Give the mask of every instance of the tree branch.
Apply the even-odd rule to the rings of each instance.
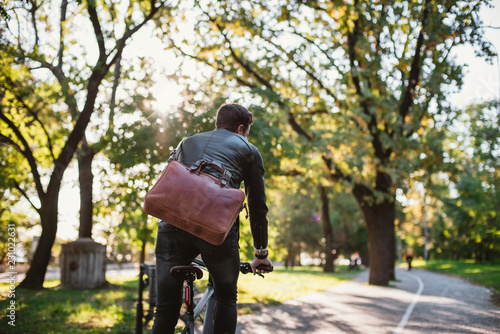
[[[430,11],[428,1],[426,0],[424,4],[424,9],[421,23],[422,23],[417,42],[415,49],[415,53],[413,59],[408,79],[408,83],[403,97],[401,103],[399,110],[399,114],[401,119],[402,125],[404,125],[406,121],[406,117],[410,110],[411,105],[412,105],[415,93],[415,89],[418,83],[421,69],[421,56],[424,40],[424,34],[426,27],[428,16]],[[401,126],[400,129],[400,134],[403,135],[404,126]]]
[[[290,110],[289,109],[288,116],[288,122],[294,131],[303,136],[310,142],[314,141],[313,140],[313,137],[307,132],[296,122],[293,112]]]
[[[99,59],[98,61],[106,58],[106,52],[104,40],[104,36],[99,20],[96,9],[97,4],[94,0],[92,4],[91,1],[87,1],[87,8],[89,15],[94,31],[95,36],[98,44],[99,52]]]
[[[67,8],[68,2],[67,0],[63,0],[61,3],[60,27],[60,34],[59,39],[60,39],[58,55],[58,63],[57,68],[62,71],[63,58],[64,44],[64,26],[66,19]]]
[[[228,37],[226,33],[224,33],[223,28],[217,21],[217,20],[212,18],[206,13],[205,13],[209,18],[217,27],[219,31],[224,38],[228,44],[228,47],[230,51],[231,55],[237,62],[241,66],[252,76],[260,83],[266,87],[271,92],[275,93],[274,89],[269,81],[265,79],[256,72],[249,64],[249,63],[240,58],[236,53],[232,45],[231,41]]]
[[[332,166],[334,163],[332,158],[328,158],[326,155],[322,155],[322,160],[324,161],[325,165],[329,172],[330,177],[332,181],[336,182],[340,180],[344,180],[348,182],[352,182],[353,181],[351,176],[349,175],[344,174],[337,166]]]
[[[357,59],[355,48],[360,34],[361,34],[359,26],[359,19],[354,21],[354,27],[352,33],[350,32],[347,33],[348,41],[347,45],[348,47],[348,54],[350,66],[351,77],[357,93],[360,98],[364,101],[364,95],[361,88],[361,82],[357,72],[360,68],[356,65]],[[365,109],[365,114],[367,111]],[[357,4],[357,1],[354,2]]]
[[[44,193],[43,188],[41,182],[41,178],[39,173],[37,169],[37,165],[36,160],[30,148],[28,143],[22,134],[12,121],[0,110],[0,119],[4,121],[7,126],[12,130],[24,147],[24,149],[19,145],[14,142],[11,138],[1,133],[2,140],[7,140],[7,143],[14,147],[17,150],[26,158],[30,166],[31,171],[33,175],[34,180],[37,191],[41,198]]]
[[[296,60],[294,58],[292,53],[291,52],[287,52],[282,46],[278,45],[271,40],[271,38],[266,38],[262,36],[259,36],[262,38],[279,50],[288,57],[288,59],[292,61],[297,67],[303,71],[320,86],[321,90],[322,89],[336,101],[337,105],[340,105],[339,100],[335,95],[329,88],[325,86],[321,79],[318,78],[310,69],[306,68],[306,66],[301,64]]]
[[[338,66],[336,64],[334,59],[329,55],[327,51],[322,48],[312,40],[312,39],[305,36],[295,30],[295,29],[290,32],[288,32],[301,38],[318,49],[329,61],[331,66],[336,67],[337,71],[342,72]],[[287,33],[287,31],[281,30],[269,29],[272,33],[276,35],[276,33]]]
[[[35,205],[30,199],[26,192],[21,188],[19,183],[15,180],[13,180],[14,186],[22,195],[30,204],[37,212],[38,213],[40,214],[40,208],[36,207]]]
[[[74,120],[78,119],[79,112],[77,102],[75,97],[71,90],[69,85],[69,81],[64,73],[62,69],[62,50],[59,51],[60,56],[59,65],[55,66],[47,61],[43,55],[39,54],[34,54],[30,55],[31,59],[40,63],[40,67],[48,69],[55,76],[61,87],[65,103],[68,107],[71,115]],[[60,43],[63,44],[63,42]]]
[[[97,15],[96,8],[90,5],[88,7],[89,14],[99,46],[99,57],[90,77],[88,81],[87,90],[87,98],[84,106],[60,154],[56,160],[54,170],[49,182],[48,190],[59,187],[64,173],[70,162],[83,136],[92,115],[98,92],[99,86],[109,69],[116,61],[120,57],[127,40],[158,12],[162,5],[155,7],[156,0],[151,0],[151,11],[140,24],[132,29],[126,31],[113,50],[117,50],[115,54],[106,64],[107,57],[104,44],[104,36],[100,26],[99,20]]]
[[[35,39],[35,46],[38,46],[39,44],[39,40],[38,29],[36,23],[36,11],[37,11],[39,7],[36,3],[36,0],[32,0],[31,2],[30,0],[31,6],[29,13],[31,14],[31,18],[34,31]]]
[[[268,90],[278,97],[280,95],[276,93],[273,87],[269,81],[265,79],[261,76],[252,68],[250,64],[239,57],[235,51],[232,47],[232,44],[226,33],[223,32],[223,27],[214,19],[210,15],[204,11],[210,21],[214,23],[228,44],[231,55],[236,62],[260,83],[265,86]],[[275,100],[276,103],[286,111],[288,111],[288,121],[293,130],[297,132],[298,134],[304,136],[309,142],[313,141],[312,135],[307,132],[297,123],[291,110],[281,98]]]
[[[13,87],[10,89],[10,93],[13,94],[17,101],[21,103],[21,105],[25,108],[28,113],[34,117],[34,118],[39,124],[47,139],[48,147],[53,161],[55,161],[54,151],[51,139],[49,134],[45,126],[38,116],[38,113],[26,104],[25,99],[26,96],[19,94],[17,89],[14,89],[18,86],[13,81],[11,77],[5,76],[4,79]],[[35,92],[29,92],[34,93]]]
[[[109,134],[113,132],[114,130],[114,120],[116,101],[116,93],[119,85],[119,81],[121,73],[121,57],[119,57],[116,62],[115,65],[113,80],[112,92],[110,100],[110,108],[109,121],[109,125],[107,133]]]
[[[126,41],[135,33],[141,28],[150,20],[154,17],[159,10],[164,4],[163,0],[157,7],[155,6],[157,1],[155,0],[150,0],[151,10],[149,14],[144,17],[143,21],[136,26],[131,29],[130,30],[128,26],[124,34],[117,43],[110,53],[111,54],[116,51],[114,57],[109,61],[108,66],[110,66],[116,62],[119,57],[120,59],[124,46],[125,48]]]
[[[378,121],[375,114],[370,111],[369,103],[362,90],[360,77],[357,72],[360,72],[361,62],[358,58],[356,52],[356,46],[359,36],[361,35],[359,18],[354,21],[354,27],[352,33],[348,32],[347,34],[348,40],[348,54],[350,66],[351,77],[356,90],[356,94],[358,95],[363,112],[369,120],[367,122],[367,128],[372,137],[372,146],[375,150],[375,154],[383,163],[391,154],[391,149],[384,149],[380,137],[378,126]],[[354,4],[356,8],[359,1],[355,0]],[[367,86],[370,86],[369,81]],[[356,124],[360,125],[357,121]]]
[[[8,136],[7,136],[0,132],[0,142],[4,143],[13,147],[15,150],[24,155],[23,149],[15,142]]]

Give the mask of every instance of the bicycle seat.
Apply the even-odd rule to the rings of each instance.
[[[171,268],[170,272],[174,277],[186,280],[191,277],[193,281],[197,279],[201,279],[203,276],[203,271],[198,267],[190,265],[185,265],[187,266],[175,266]]]

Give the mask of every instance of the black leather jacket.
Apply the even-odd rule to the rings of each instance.
[[[191,136],[181,141],[177,148],[173,158],[187,166],[193,165],[197,160],[204,159],[208,161],[214,160],[218,162],[232,173],[232,177],[229,185],[234,188],[240,188],[241,182],[244,182],[250,217],[251,228],[255,249],[267,248],[268,238],[268,227],[266,198],[264,180],[264,169],[262,156],[256,147],[248,142],[245,137],[225,129],[218,129],[213,131],[201,133]],[[205,171],[217,177],[221,177],[221,173],[214,169],[208,169]]]

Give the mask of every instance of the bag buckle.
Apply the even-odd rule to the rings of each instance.
[[[232,174],[227,170],[228,169],[224,170],[223,174],[220,180],[222,186],[226,187],[230,181]]]
[[[187,168],[190,172],[193,172],[198,175],[200,174],[202,169],[206,166],[208,162],[206,160],[202,159],[199,159],[201,160],[196,161],[193,165]]]

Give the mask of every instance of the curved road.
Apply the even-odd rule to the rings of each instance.
[[[398,282],[391,282],[391,287],[368,286],[368,272],[361,273],[355,280],[336,285],[326,291],[310,294],[274,307],[269,307],[251,315],[239,316],[237,334],[254,334],[327,333],[366,334],[389,333],[500,333],[500,308],[491,303],[491,291],[483,287],[471,284],[461,279],[420,270],[408,271],[397,267],[396,274]]]

